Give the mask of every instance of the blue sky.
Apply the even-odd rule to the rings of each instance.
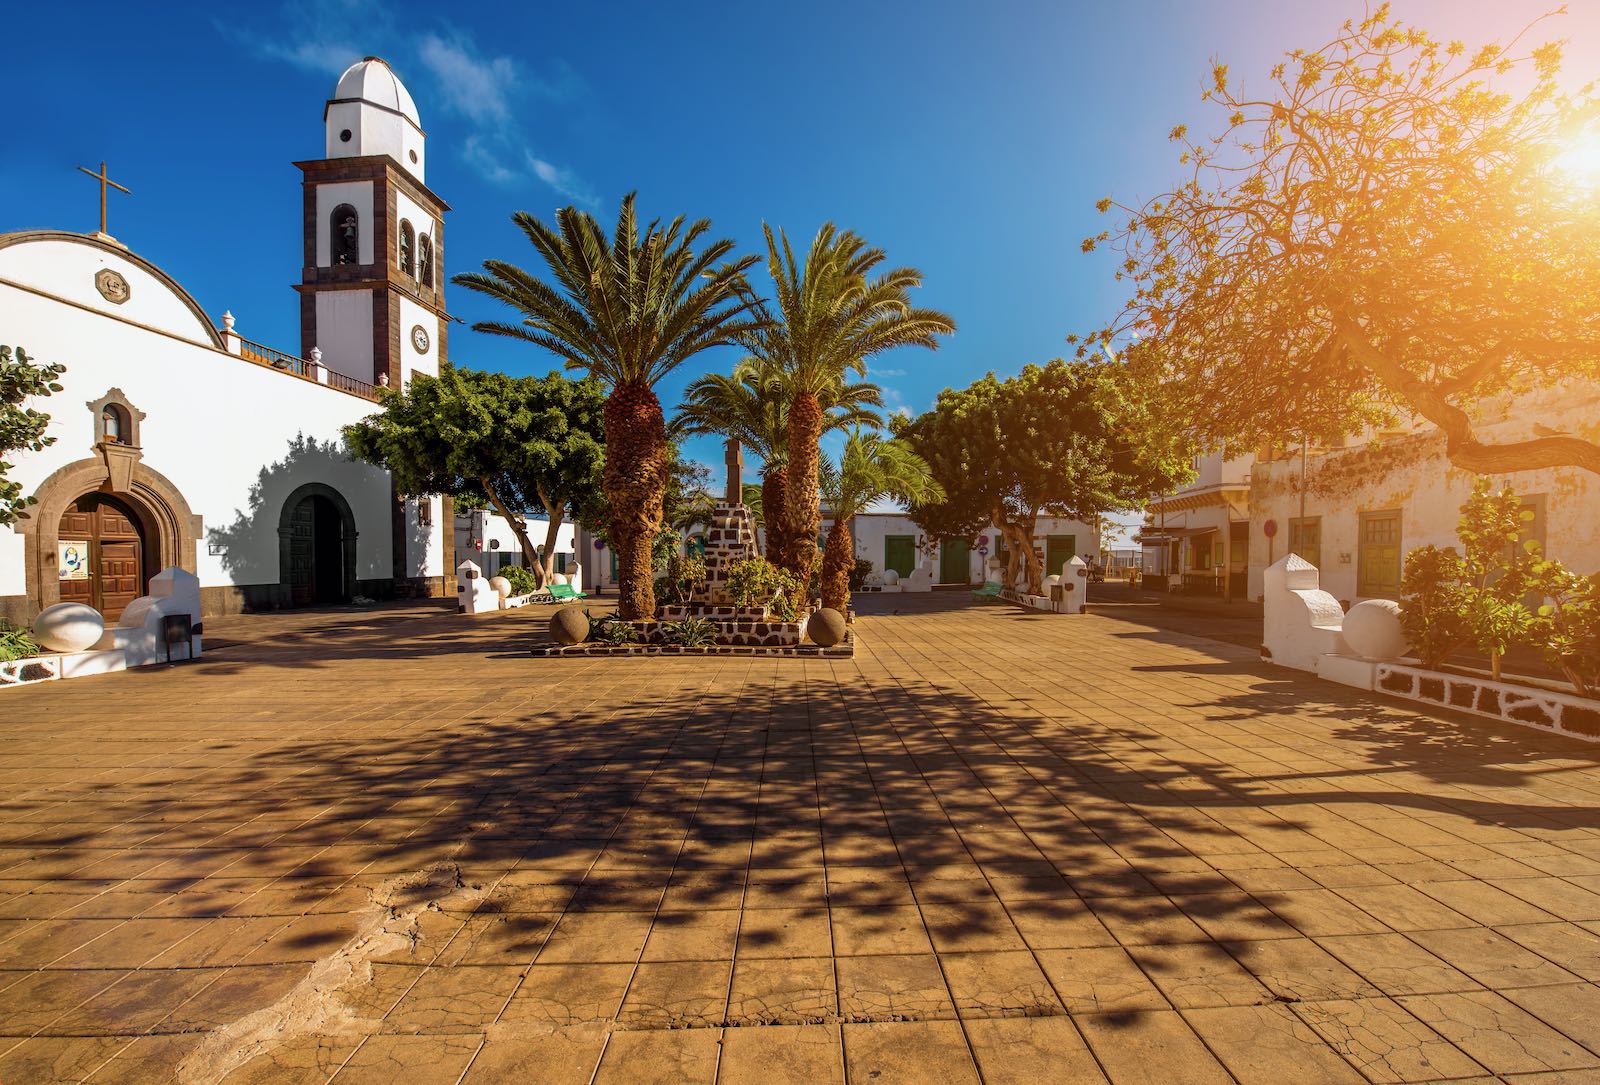
[[[299,348],[295,283],[301,261],[299,160],[322,155],[322,109],[340,69],[366,53],[388,58],[415,96],[429,140],[428,185],[454,207],[444,231],[447,270],[455,274],[497,257],[533,266],[536,257],[508,220],[517,208],[544,215],[573,200],[609,219],[622,193],[637,188],[645,214],[710,216],[716,233],[756,252],[763,220],[805,242],[825,219],[854,229],[927,275],[920,301],[952,312],[961,329],[938,353],[904,350],[873,363],[894,408],[925,410],[941,388],[1064,354],[1067,333],[1104,321],[1121,299],[1106,255],[1082,256],[1078,242],[1101,226],[1092,204],[1104,194],[1131,200],[1163,191],[1178,175],[1166,132],[1174,123],[1212,124],[1197,92],[1214,56],[1250,87],[1287,48],[1319,45],[1364,5],[1353,0],[1315,5],[1243,0],[1077,3],[839,2],[710,4],[637,2],[495,5],[378,4],[369,0],[250,4],[26,4],[7,12],[9,49],[6,153],[0,157],[0,228],[96,228],[96,186],[72,167],[105,161],[134,196],[112,195],[111,233],[182,281],[214,318],[231,308],[242,335],[290,350]],[[1400,0],[1401,15],[1470,44],[1507,36],[1521,25],[1512,5],[1481,0]],[[544,373],[552,362],[533,347],[457,329],[449,345],[457,365]],[[1600,66],[1600,4],[1579,3],[1540,37],[1569,37],[1569,69],[1591,77]],[[450,309],[469,323],[501,313],[458,288],[446,294]],[[670,408],[687,379],[727,358],[709,358],[669,379],[661,398]],[[692,452],[713,463],[721,457],[708,443]]]

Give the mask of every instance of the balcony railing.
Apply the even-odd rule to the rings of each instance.
[[[341,389],[369,400],[377,400],[376,388],[371,384],[332,370],[326,370],[327,383],[331,386]]]
[[[303,378],[315,381],[317,366],[310,361],[240,337],[238,341],[240,356],[293,374]]]
[[[225,340],[241,358],[282,371],[311,382],[326,385],[371,401],[377,400],[376,388],[371,384],[335,371],[317,363],[238,336],[230,330],[225,333]]]

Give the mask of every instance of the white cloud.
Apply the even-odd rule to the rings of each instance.
[[[908,371],[902,368],[885,368],[871,367],[869,373],[870,378],[886,378],[903,377],[907,375]]]
[[[387,7],[375,0],[288,0],[270,20],[274,25],[216,21],[219,33],[260,56],[308,70],[337,74],[365,55],[385,55],[404,71],[425,117],[434,104],[466,121],[466,132],[451,133],[464,162],[486,181],[502,188],[536,180],[569,201],[593,208],[599,204],[593,190],[576,171],[533,152],[517,122],[519,100],[571,101],[584,93],[583,81],[562,61],[550,59],[545,73],[533,73],[512,56],[486,54],[465,31],[425,32],[419,36],[399,31]]]
[[[518,66],[511,58],[503,56],[487,57],[479,55],[470,39],[457,35],[448,40],[430,32],[424,36],[419,47],[419,56],[424,66],[435,79],[445,105],[476,123],[506,121],[510,115],[509,95],[521,81]]]
[[[592,207],[597,206],[598,200],[592,190],[570,170],[556,166],[528,151],[525,155],[526,162],[532,174],[560,194],[577,203]]]
[[[483,140],[479,135],[475,134],[468,137],[463,146],[463,157],[485,180],[497,185],[508,186],[518,181],[519,173],[504,164],[496,154],[485,145]]]

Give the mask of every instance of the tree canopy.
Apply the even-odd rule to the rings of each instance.
[[[43,398],[63,389],[56,379],[65,371],[61,364],[39,364],[28,356],[20,346],[13,350],[10,346],[0,345],[0,457],[14,451],[40,451],[54,443],[57,438],[45,434],[50,415],[24,404],[31,398]],[[11,525],[35,499],[23,495],[21,485],[5,477],[13,465],[0,459],[0,525]]]
[[[536,569],[541,584],[549,579],[559,526],[599,492],[604,456],[602,417],[604,395],[594,379],[572,380],[554,372],[544,377],[516,377],[444,366],[438,377],[414,373],[406,389],[381,392],[382,411],[344,429],[345,438],[354,455],[390,470],[400,491],[411,495],[446,494],[466,501],[484,501],[511,524],[530,568]],[[523,513],[542,508],[549,518],[545,542],[538,548],[529,539]]]
[[[1065,516],[1092,524],[1103,513],[1140,507],[1151,493],[1162,492],[1190,478],[1192,450],[1181,431],[1162,425],[1151,407],[1155,397],[1139,371],[1121,363],[1057,360],[1027,367],[1016,377],[1001,381],[992,372],[966,388],[942,391],[932,410],[912,419],[897,420],[895,430],[927,463],[944,492],[943,500],[927,500],[912,507],[911,516],[932,538],[970,537],[993,523],[1008,540],[1014,581],[1017,561],[1026,562],[1031,589],[1038,592],[1043,574],[1031,543],[1039,515]]]
[[[1563,432],[1489,444],[1475,430],[1474,408],[1488,397],[1581,376],[1600,378],[1600,218],[1595,191],[1562,165],[1574,149],[1600,140],[1600,109],[1591,84],[1569,94],[1559,82],[1560,46],[1513,43],[1471,50],[1395,20],[1384,4],[1319,49],[1293,51],[1273,69],[1263,90],[1247,92],[1219,62],[1201,98],[1221,112],[1214,135],[1172,129],[1187,178],[1177,188],[1134,207],[1104,199],[1099,209],[1127,214],[1123,224],[1083,243],[1086,251],[1108,242],[1123,255],[1120,273],[1134,291],[1117,321],[1090,337],[1089,347],[1130,329],[1142,336],[1173,404],[1199,437],[1237,454],[1283,438],[1330,442],[1403,414],[1420,416],[1440,427],[1455,465],[1482,474],[1568,465],[1600,472],[1600,443]]]

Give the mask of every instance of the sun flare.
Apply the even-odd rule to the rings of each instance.
[[[1552,165],[1572,183],[1590,189],[1600,189],[1600,131],[1588,129],[1567,140],[1563,149],[1552,158]]]

